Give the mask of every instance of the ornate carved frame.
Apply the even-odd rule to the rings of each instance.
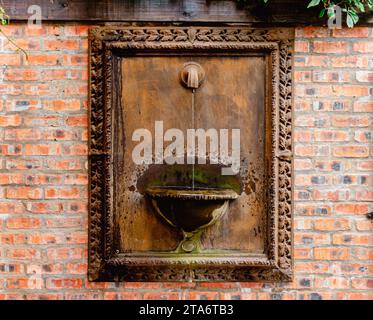
[[[287,281],[292,279],[292,72],[293,29],[253,29],[246,27],[186,27],[164,26],[163,27],[103,27],[90,30],[90,146],[89,161],[90,183],[89,240],[89,266],[88,273],[90,281],[240,281]],[[268,99],[271,111],[272,127],[272,158],[269,196],[271,200],[268,215],[267,253],[265,257],[222,256],[209,258],[165,258],[161,256],[130,257],[120,253],[114,248],[112,175],[112,107],[117,101],[114,93],[118,75],[115,71],[122,56],[136,52],[156,53],[210,51],[237,52],[243,53],[258,52],[266,54],[269,60],[269,83],[271,95]]]

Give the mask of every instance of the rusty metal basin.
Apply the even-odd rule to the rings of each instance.
[[[229,201],[238,198],[238,194],[233,189],[202,188],[170,187],[161,186],[157,187],[150,187],[146,189],[145,194],[151,198],[153,207],[158,214],[172,226],[181,230],[184,234],[184,238],[179,245],[177,251],[187,252],[200,251],[200,237],[204,229],[214,224],[222,217],[229,207]]]

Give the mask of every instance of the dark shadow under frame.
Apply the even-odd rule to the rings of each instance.
[[[289,281],[292,277],[292,123],[292,67],[293,29],[253,29],[245,27],[186,27],[162,26],[158,27],[108,27],[96,28],[90,31],[90,126],[89,175],[90,179],[89,202],[89,246],[88,257],[89,261],[88,274],[90,281],[280,281]],[[272,129],[271,174],[269,181],[269,193],[270,203],[268,211],[267,246],[266,257],[241,256],[197,257],[189,257],[181,259],[166,258],[161,256],[127,256],[116,251],[114,246],[113,205],[113,165],[112,114],[113,108],[118,102],[115,92],[119,81],[118,68],[121,56],[137,53],[149,54],[184,53],[194,54],[198,52],[251,53],[265,54],[268,58],[270,74],[268,80],[271,96],[266,99],[270,105]]]

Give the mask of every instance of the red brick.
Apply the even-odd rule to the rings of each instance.
[[[313,46],[313,52],[318,53],[346,53],[348,49],[348,43],[346,42],[337,41],[333,42],[319,41],[314,41]]]
[[[337,292],[337,294],[336,296],[338,300],[373,300],[373,294],[368,292],[369,293],[359,292]]]
[[[21,124],[22,120],[21,116],[19,115],[0,115],[0,127],[13,126],[18,126]]]
[[[27,81],[40,80],[40,75],[39,71],[32,69],[13,69],[9,70],[9,68],[4,74],[4,80],[7,81]]]
[[[369,235],[363,235],[347,234],[343,233],[343,234],[338,233],[333,235],[333,241],[332,239],[333,244],[338,245],[346,245],[355,246],[353,245],[362,246],[366,246],[370,244],[371,246],[373,243],[373,241]]]
[[[44,282],[42,278],[12,278],[7,280],[7,288],[10,289],[42,289],[44,286]]]
[[[78,156],[87,155],[88,151],[88,147],[87,144],[74,144],[76,145],[68,146],[64,147],[64,149],[63,151],[65,155]]]
[[[42,163],[40,159],[29,159],[25,160],[21,159],[8,159],[6,162],[6,169],[11,170],[9,169],[22,170],[39,169],[42,167]]]
[[[333,116],[332,119],[332,125],[336,127],[342,127],[346,128],[353,127],[366,127],[370,125],[370,122],[368,117],[360,116],[343,116],[339,115],[337,116]]]
[[[86,274],[88,266],[87,263],[67,263],[65,267],[66,267],[66,272],[69,274]]]
[[[308,26],[306,27],[297,29],[296,32],[296,37],[299,36],[299,37],[310,38],[328,37],[330,33],[330,31],[328,28],[322,27],[318,27]]]
[[[41,49],[41,45],[40,40],[36,37],[34,38],[13,38],[12,41],[6,40],[5,40],[4,44],[4,48],[7,50],[16,50],[19,48],[21,48],[27,52],[30,51],[34,51],[39,50]]]
[[[0,213],[22,213],[24,212],[24,208],[22,204],[18,202],[6,202],[0,201]]]
[[[295,49],[294,47],[295,52],[309,52],[309,42],[307,41],[301,41],[297,40],[299,41],[295,41]]]
[[[62,57],[58,55],[52,54],[47,54],[49,55],[43,54],[29,54],[27,60],[25,61],[25,65],[40,66],[54,66],[59,64],[62,59]],[[47,70],[43,72],[48,72]]]
[[[373,278],[352,278],[352,280],[351,284],[352,288],[359,289],[373,289]]]
[[[59,69],[50,69],[48,70],[44,70],[42,73],[42,75],[43,79],[48,80],[67,80],[68,78],[68,72],[67,70]]]
[[[8,249],[7,252],[7,257],[13,259],[36,259],[40,258],[40,252],[33,248],[15,248],[13,249]]]
[[[14,155],[12,156],[21,155],[22,153],[22,145],[18,144],[0,144],[0,154],[7,155]]]
[[[356,80],[359,82],[363,82],[372,83],[373,81],[373,72],[371,71],[357,71],[356,74]]]
[[[348,289],[349,287],[349,280],[343,277],[327,277],[325,278],[316,278],[315,281],[315,288],[328,289]]]
[[[45,198],[48,199],[70,199],[79,198],[80,196],[80,190],[77,188],[46,188],[45,191]]]
[[[364,220],[362,221],[356,221],[356,229],[359,231],[373,231],[373,224],[368,220]]]
[[[47,259],[50,261],[54,261],[54,260],[58,261],[67,260],[71,263],[71,260],[76,259],[80,260],[84,258],[83,249],[81,248],[67,248],[63,247],[65,248],[51,248],[46,250]]]
[[[75,99],[73,100],[54,100],[50,101],[46,100],[44,103],[44,109],[46,110],[59,111],[75,111],[80,109],[80,105],[81,105],[80,101]]]
[[[340,96],[351,97],[357,97],[366,96],[370,93],[368,87],[364,86],[360,86],[354,85],[355,86],[349,85],[336,85],[334,86],[333,87],[333,95],[340,97]]]
[[[373,53],[373,42],[371,41],[367,42],[354,42],[353,45],[353,51],[361,53]]]
[[[189,299],[194,300],[218,300],[219,298],[219,294],[218,292],[204,291],[191,291],[189,294]]]
[[[40,134],[39,130],[35,129],[6,129],[4,135],[4,139],[7,140],[23,140],[21,141],[28,140],[39,140],[40,138]]]
[[[61,145],[43,144],[37,144],[33,145],[29,144],[25,144],[25,154],[28,155],[57,155],[61,154]]]
[[[52,184],[54,185],[58,185],[62,183],[63,178],[61,175],[51,174],[29,174],[25,177],[26,181],[26,185],[48,185]]]
[[[27,240],[27,236],[25,234],[13,233],[4,233],[0,234],[0,244],[9,245],[17,245],[26,244]],[[13,231],[13,230],[10,232],[19,232],[17,231]]]
[[[349,72],[335,71],[330,71],[318,70],[312,72],[312,79],[313,83],[318,83],[316,82],[325,83],[331,83],[333,82],[338,83],[347,82],[351,79],[350,78]]]
[[[59,239],[59,237],[53,234],[45,234],[47,233],[39,234],[34,233],[28,236],[28,243],[31,245],[50,244],[60,243],[63,241]]]
[[[357,169],[363,171],[368,171],[373,170],[373,161],[358,161],[357,164]]]
[[[354,112],[373,112],[373,102],[355,102],[354,105]]]
[[[373,201],[373,190],[365,190],[363,191],[358,191],[356,194],[356,200],[361,201]]]
[[[364,146],[337,146],[333,148],[333,155],[337,157],[366,157],[370,154],[369,153],[368,147]]]
[[[40,214],[45,213],[51,214],[54,213],[61,213],[63,207],[62,204],[58,203],[48,202],[38,202],[32,201],[34,202],[30,202],[26,203],[26,208],[28,212]]]
[[[66,175],[64,179],[64,184],[75,185],[87,185],[88,183],[88,179],[87,175]]]
[[[140,300],[141,298],[141,294],[137,292],[105,292],[104,295],[104,299],[107,300]]]
[[[84,225],[81,218],[51,218],[49,219],[45,219],[44,222],[46,227],[49,228],[62,228],[60,229],[67,228],[80,228]]]
[[[295,159],[294,162],[294,169],[297,170],[311,170],[313,167],[312,161],[308,159]]]
[[[315,141],[348,141],[349,139],[349,137],[348,132],[344,131],[338,131],[324,130],[322,131],[317,131],[314,133],[314,137]]]
[[[322,218],[324,219],[320,219],[314,220],[314,229],[320,231],[330,231],[345,230],[349,230],[350,228],[350,224],[348,219],[330,219]]]
[[[310,142],[312,138],[312,133],[307,131],[295,131],[294,134],[294,141],[305,142]]]
[[[367,211],[368,213],[368,205],[364,204],[348,203],[343,203],[341,204],[336,204],[334,207],[334,214],[353,215],[365,214]]]
[[[295,67],[327,67],[329,64],[329,60],[328,56],[301,56],[301,54],[297,54],[294,59],[294,63]]]
[[[19,66],[21,63],[21,55],[19,54],[2,54],[4,53],[0,54],[0,65],[15,66]]]
[[[73,170],[81,170],[82,168],[81,161],[77,159],[61,160],[57,160],[53,159],[47,161],[47,167],[52,170],[62,170],[66,171]]]
[[[44,40],[44,49],[47,50],[55,50],[62,51],[69,50],[71,51],[80,49],[79,48],[79,41],[77,40]]]
[[[52,126],[59,126],[62,122],[63,124],[63,117],[55,115],[50,115],[46,116],[28,116],[24,117],[24,119],[25,125],[30,126],[34,126],[38,127],[47,126],[47,127]]]
[[[75,26],[66,26],[64,27],[64,31],[66,36],[71,36],[84,37],[88,36],[88,31],[89,27],[87,26],[73,25]]]
[[[7,228],[12,229],[31,229],[40,228],[41,224],[41,219],[22,217],[18,217],[16,218],[9,218],[7,221]]]
[[[23,182],[23,175],[21,174],[13,173],[15,174],[0,173],[0,185],[18,184],[22,184]]]
[[[103,293],[101,292],[81,292],[77,291],[79,292],[66,292],[64,296],[64,299],[67,300],[102,300],[103,298]]]
[[[353,38],[358,38],[362,37],[364,38],[368,37],[369,33],[369,28],[359,27],[355,27],[350,29],[351,28],[334,29],[333,31],[333,35],[334,37]]]
[[[8,187],[6,190],[6,197],[9,199],[41,199],[43,193],[42,189],[34,187]]]
[[[320,248],[314,248],[314,258],[317,260],[345,260],[349,259],[350,253],[348,248],[339,248],[327,247],[324,247]]]
[[[329,262],[311,261],[312,262],[295,261],[294,269],[296,273],[301,274],[322,274],[329,273]]]
[[[367,68],[369,65],[369,61],[367,57],[361,56],[356,56],[346,55],[348,56],[335,57],[331,57],[331,66],[335,68],[343,68],[350,67],[357,68],[355,67],[362,68]]]
[[[330,235],[329,234],[317,233],[301,232],[297,232],[294,237],[295,243],[300,244],[311,245],[309,244],[316,245],[330,245],[331,243]]]
[[[48,278],[46,281],[46,288],[51,289],[74,289],[81,288],[83,284],[83,280],[80,278]]]

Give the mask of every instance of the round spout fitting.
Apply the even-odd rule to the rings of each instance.
[[[193,89],[197,89],[202,83],[205,77],[205,73],[202,67],[198,63],[194,62],[188,62],[186,63],[185,63],[183,68],[180,73],[180,77],[183,84],[188,88]]]

